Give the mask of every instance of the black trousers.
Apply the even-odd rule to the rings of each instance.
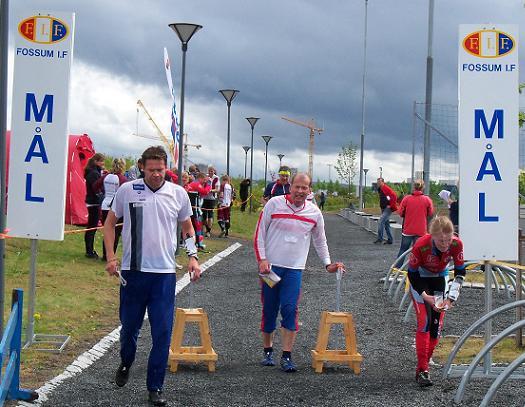
[[[119,241],[122,231],[122,225],[115,227],[115,237],[114,244],[113,248],[115,254],[116,253]],[[102,217],[102,224],[104,224],[108,215],[109,210],[103,210],[101,211]],[[106,249],[104,243],[105,242],[102,242],[103,254],[103,259],[107,259],[106,253]],[[119,224],[123,222],[123,218],[119,218],[116,223]]]
[[[88,222],[87,227],[88,229],[97,227],[100,217],[100,205],[93,205],[87,207],[88,213]],[[96,230],[90,230],[85,233],[85,244],[86,254],[91,255],[94,251],[94,241]]]

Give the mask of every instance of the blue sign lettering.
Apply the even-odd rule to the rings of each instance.
[[[486,138],[492,138],[497,123],[498,133],[498,139],[503,139],[504,135],[503,117],[504,119],[503,109],[496,109],[492,117],[490,127],[488,125],[484,110],[482,109],[475,109],[474,115],[475,125],[475,138],[480,138],[481,129],[480,128],[482,124],[483,130]]]
[[[486,215],[486,198],[485,193],[480,192],[478,201],[479,203],[478,207],[479,209],[479,221],[482,222],[498,222],[499,220],[499,216],[490,216]]]
[[[486,152],[484,158],[477,176],[476,181],[482,181],[485,175],[494,175],[496,181],[502,181],[501,177],[496,161],[492,152]],[[490,169],[488,167],[490,163]]]
[[[34,93],[27,93],[26,96],[25,117],[25,121],[31,121],[31,110],[36,122],[41,122],[47,110],[47,122],[52,124],[53,118],[53,95],[45,95],[40,109],[38,109],[36,98]]]
[[[30,162],[32,157],[38,157],[42,158],[43,163],[47,164],[49,163],[44,144],[41,135],[36,134],[33,139],[25,159],[25,162]],[[38,145],[38,151],[35,150]]]
[[[44,202],[44,198],[42,197],[32,196],[31,192],[32,190],[32,174],[27,173],[29,174],[26,174],[26,188],[25,199],[26,201],[35,202]]]

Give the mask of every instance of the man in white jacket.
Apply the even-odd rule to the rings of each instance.
[[[304,269],[310,246],[310,241],[313,237],[313,244],[327,271],[332,273],[345,268],[342,262],[331,263],[324,228],[324,219],[318,207],[306,199],[311,190],[311,180],[307,174],[299,173],[292,179],[289,195],[279,196],[269,200],[259,218],[254,237],[254,246],[260,274],[268,274],[272,271],[280,277],[280,281],[272,287],[262,283],[262,295],[263,309],[261,327],[263,339],[264,357],[261,363],[264,366],[274,366],[273,353],[273,334],[276,327],[277,315],[280,309],[282,318],[281,323],[282,345],[283,351],[280,363],[281,369],[286,372],[294,372],[298,369],[292,360],[291,353],[296,338],[298,314],[297,309],[301,286],[302,273]]]

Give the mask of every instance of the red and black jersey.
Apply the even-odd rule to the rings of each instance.
[[[444,252],[440,252],[434,245],[430,234],[426,234],[417,240],[412,249],[412,252],[410,256],[409,267],[409,271],[416,271],[421,267],[429,272],[438,274],[443,272],[451,260],[454,262],[454,267],[456,271],[464,269],[463,248],[463,242],[455,235],[448,250]]]

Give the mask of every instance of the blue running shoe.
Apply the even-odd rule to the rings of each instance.
[[[291,359],[292,358],[282,357],[281,356],[280,362],[280,366],[283,371],[288,373],[292,373],[297,371],[297,367],[296,366]]]
[[[264,357],[260,364],[263,366],[275,366],[275,362],[273,358],[273,352],[264,352]]]

